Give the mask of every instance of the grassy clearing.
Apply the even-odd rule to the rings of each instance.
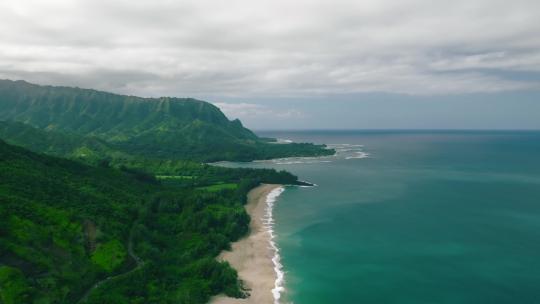
[[[198,187],[197,189],[203,190],[211,192],[217,192],[223,190],[229,189],[231,190],[235,190],[238,188],[238,184],[234,183],[220,183],[222,184],[209,185],[211,186]]]
[[[178,175],[179,176],[171,175],[158,175],[155,177],[159,180],[191,180],[195,178],[195,176],[190,176],[184,175],[186,176]]]
[[[125,259],[126,255],[126,251],[123,245],[120,241],[116,240],[112,240],[106,243],[98,245],[97,250],[93,253],[91,258],[94,263],[100,266],[105,270],[110,273],[123,263]]]

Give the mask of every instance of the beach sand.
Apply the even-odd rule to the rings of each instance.
[[[269,244],[270,236],[264,227],[262,219],[265,215],[267,206],[266,199],[267,195],[273,190],[281,186],[279,185],[265,185],[257,187],[248,193],[248,202],[245,207],[247,212],[251,216],[250,228],[250,232],[248,236],[232,244],[232,251],[224,251],[218,257],[219,260],[224,260],[229,262],[233,268],[237,270],[240,278],[248,289],[250,294],[249,298],[243,299],[230,298],[223,295],[219,295],[212,298],[210,302],[212,304],[274,304],[273,296],[271,291],[274,287],[276,276],[272,259],[274,253]]]

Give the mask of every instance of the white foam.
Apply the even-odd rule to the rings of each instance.
[[[350,144],[344,143],[342,144],[327,144],[328,147],[362,147],[365,145],[357,144]]]
[[[289,139],[283,139],[277,138],[275,143],[280,144],[288,144],[293,143],[293,141]]]
[[[300,182],[311,184],[308,186],[297,186],[300,187],[304,188],[318,187],[318,185],[307,181],[301,180],[297,180]]]
[[[267,205],[265,211],[265,215],[262,220],[263,220],[263,224],[270,236],[269,244],[271,249],[274,253],[272,260],[274,266],[274,270],[276,274],[276,278],[272,292],[274,299],[274,304],[279,304],[279,300],[281,296],[281,293],[285,290],[283,285],[284,283],[284,275],[283,266],[280,262],[279,248],[277,246],[274,240],[276,236],[273,229],[274,225],[273,214],[273,210],[274,204],[278,198],[285,189],[284,187],[278,187],[273,190],[267,195],[266,200]]]
[[[300,164],[311,164],[322,163],[326,163],[333,162],[329,160],[325,160],[305,161],[298,160],[296,161],[274,161],[273,163],[277,165],[281,165]]]
[[[253,162],[260,163],[269,163],[275,165],[293,165],[314,164],[329,163],[333,162],[337,160],[346,159],[344,160],[357,159],[368,158],[369,154],[363,151],[364,145],[358,144],[327,144],[328,148],[334,148],[336,152],[332,155],[309,157],[295,157],[281,158],[265,160],[257,160]]]
[[[352,156],[350,156],[346,157],[347,161],[349,159],[361,159],[369,157],[369,154],[364,152],[358,151],[360,152],[355,152],[356,155]]]

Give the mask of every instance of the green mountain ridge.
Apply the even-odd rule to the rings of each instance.
[[[190,98],[174,98],[170,97],[148,98],[121,95],[80,88],[41,86],[21,81],[0,80],[0,120],[21,122],[39,129],[101,139],[120,151],[141,156],[174,159],[190,159],[200,161],[214,161],[225,160],[246,161],[293,156],[312,156],[333,154],[333,150],[327,150],[323,145],[303,144],[275,144],[258,137],[251,131],[245,128],[239,120],[230,120],[215,106],[206,102]]]

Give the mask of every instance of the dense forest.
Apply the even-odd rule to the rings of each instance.
[[[325,155],[335,152],[322,146],[309,144],[278,144],[272,139],[258,137],[237,121],[230,121],[213,105],[198,100],[171,98],[147,99],[74,88],[38,86],[21,81],[0,81],[0,223],[0,303],[205,303],[212,295],[223,293],[235,297],[245,297],[245,292],[235,270],[226,263],[216,261],[215,257],[231,243],[247,233],[249,217],[244,208],[248,191],[262,183],[306,185],[289,172],[266,169],[234,169],[209,165],[204,162],[223,160],[245,161],[276,157]]]
[[[99,166],[90,166],[77,162],[35,153],[0,141],[0,277],[0,298],[2,303],[134,303],[204,303],[212,294],[223,293],[238,297],[243,295],[236,273],[228,264],[217,262],[214,258],[218,253],[247,232],[249,218],[243,207],[247,192],[259,183],[295,183],[297,178],[288,173],[271,170],[231,169],[207,166],[199,166],[188,174],[201,174],[201,178],[179,179],[190,183],[163,181],[140,171]],[[95,283],[113,277],[93,290]]]

